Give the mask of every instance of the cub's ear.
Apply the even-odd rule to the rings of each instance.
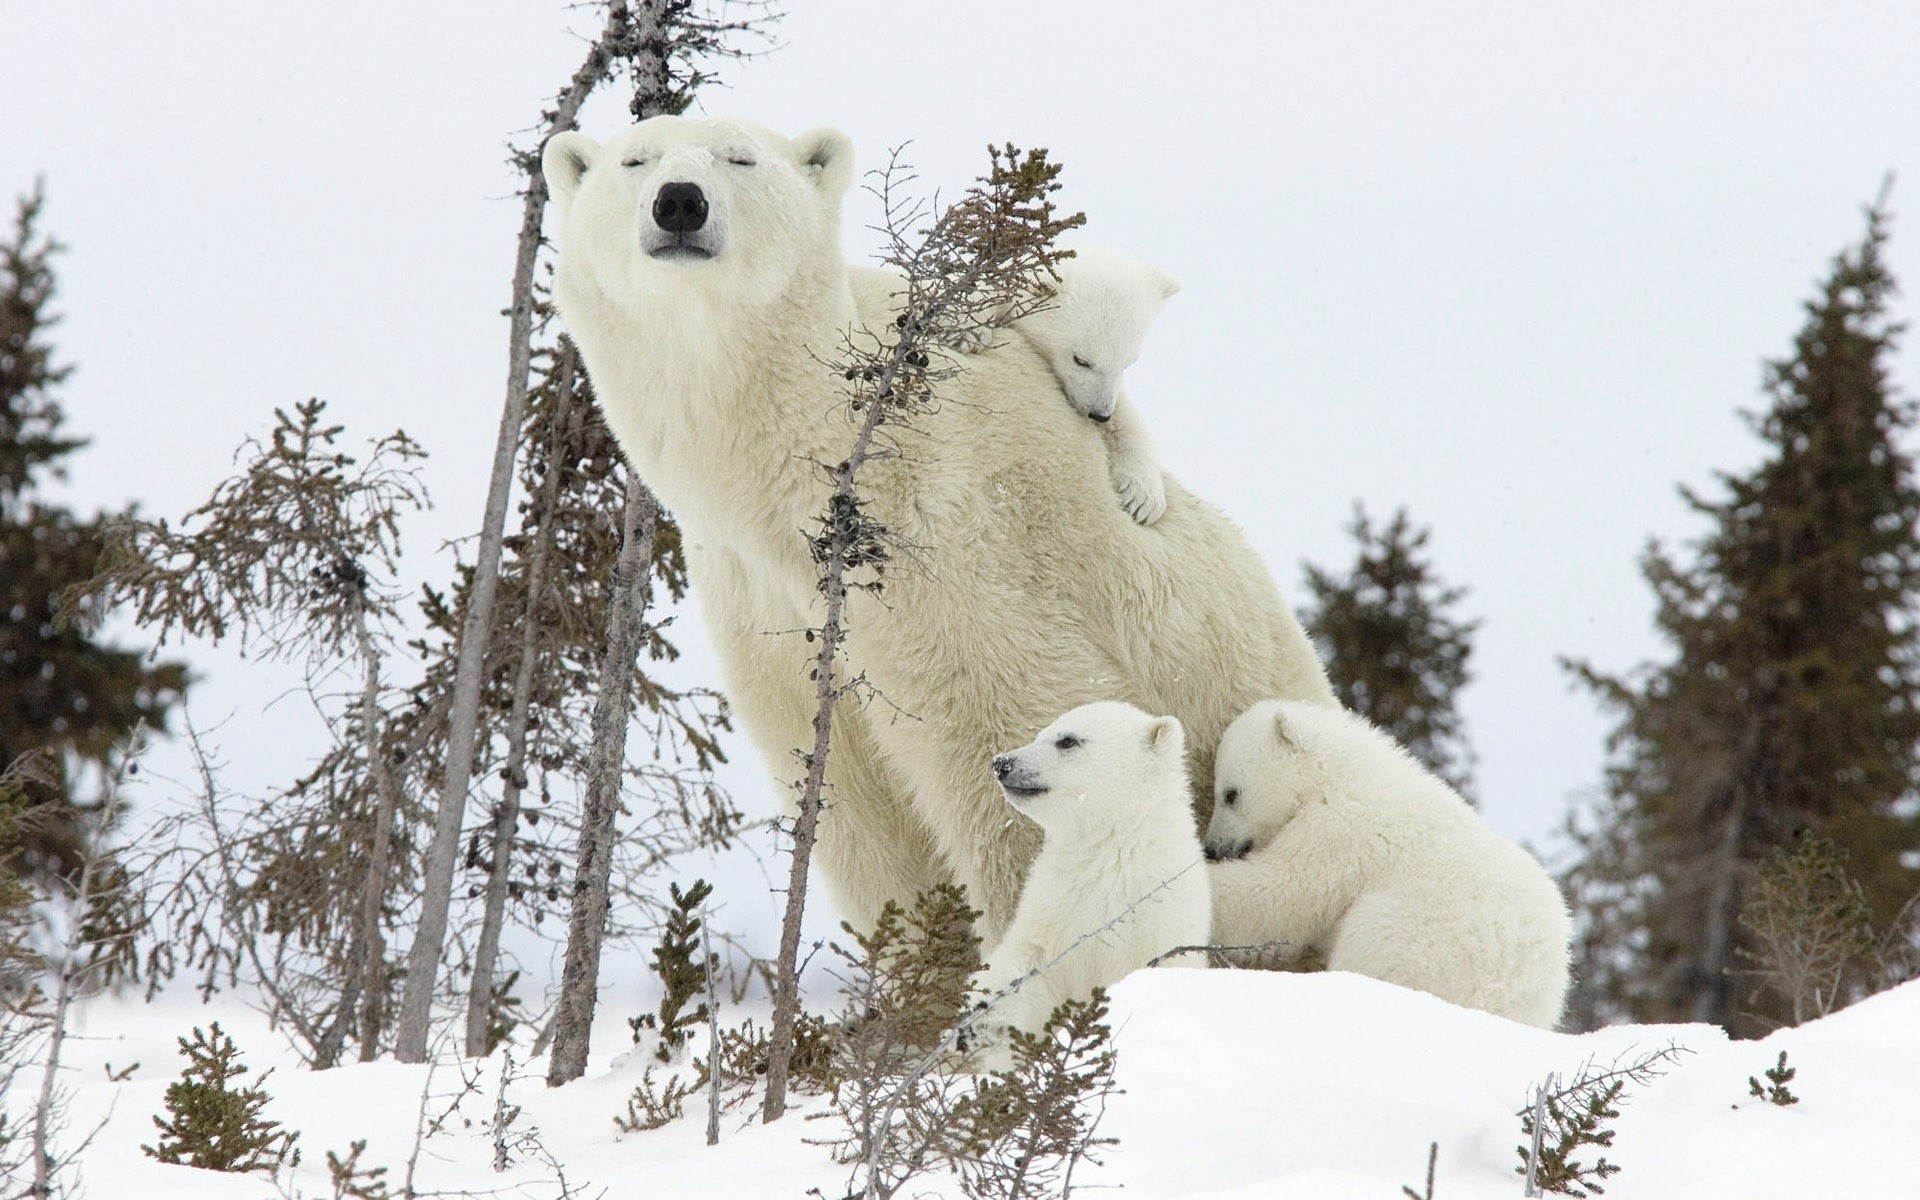
[[[837,199],[849,188],[853,173],[853,148],[850,139],[842,132],[827,127],[805,132],[793,139],[792,145],[796,163],[804,174],[826,196]]]
[[[1184,754],[1184,731],[1177,718],[1170,716],[1154,718],[1147,728],[1145,739],[1146,746],[1157,753],[1175,755]]]
[[[1178,293],[1182,287],[1180,281],[1156,267],[1148,266],[1149,281],[1158,291],[1163,302]]]
[[[583,178],[599,153],[601,147],[594,139],[576,131],[566,131],[555,135],[547,141],[542,153],[542,170],[550,195],[558,206],[564,210],[577,192]]]
[[[1281,746],[1290,749],[1296,748],[1297,744],[1289,730],[1285,713],[1277,710],[1274,715],[1273,722],[1274,733],[1277,741]]]

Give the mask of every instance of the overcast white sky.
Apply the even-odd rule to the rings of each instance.
[[[1402,503],[1434,530],[1433,556],[1484,623],[1465,700],[1487,818],[1506,833],[1539,841],[1599,773],[1606,722],[1554,664],[1558,654],[1623,668],[1658,652],[1635,560],[1648,537],[1697,533],[1673,489],[1752,462],[1757,450],[1736,411],[1758,402],[1759,359],[1785,353],[1812,284],[1862,228],[1861,207],[1894,170],[1892,266],[1912,289],[1920,284],[1920,9],[1912,0],[1804,3],[1219,3],[795,0],[770,56],[729,66],[702,106],[791,131],[827,124],[849,131],[867,168],[903,142],[926,183],[954,193],[979,172],[989,140],[1048,146],[1066,166],[1064,201],[1090,218],[1085,236],[1157,262],[1182,279],[1129,382],[1170,468],[1240,521],[1295,601],[1302,558],[1338,566],[1351,552],[1341,529],[1356,498],[1383,516]],[[441,509],[411,539],[417,551],[476,526],[505,373],[505,302],[518,207],[504,149],[576,67],[596,13],[555,3],[151,3],[13,0],[0,18],[0,189],[16,194],[47,177],[46,226],[65,240],[58,348],[78,369],[62,394],[73,430],[94,440],[73,466],[78,501],[177,513],[206,495],[243,435],[264,428],[271,408],[318,394],[357,432],[404,426],[434,454],[428,480]],[[263,784],[292,776],[314,736],[296,704],[260,715],[275,686],[221,658],[206,658],[196,712],[232,716],[224,739],[237,774]],[[878,205],[857,195],[848,206],[848,253],[869,254]],[[602,137],[625,122],[624,101],[606,95],[583,124]],[[750,812],[770,809],[773,795],[754,769],[735,775]]]

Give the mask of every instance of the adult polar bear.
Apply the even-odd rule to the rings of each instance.
[[[1024,742],[1063,710],[1109,698],[1178,717],[1189,732],[1195,805],[1203,823],[1210,805],[1212,748],[1229,722],[1255,700],[1277,696],[1334,703],[1320,664],[1261,563],[1229,520],[1169,480],[1165,517],[1142,529],[1113,501],[1099,427],[1073,411],[1048,365],[1020,338],[971,357],[898,459],[871,461],[859,481],[870,511],[917,552],[887,577],[885,595],[850,598],[845,670],[863,674],[886,702],[838,708],[817,860],[841,915],[866,927],[888,899],[906,900],[947,877],[966,885],[992,945],[1010,922],[1039,833],[1009,816],[987,765],[993,751]],[[843,133],[820,129],[789,140],[745,120],[652,117],[602,144],[575,132],[551,139],[542,163],[559,219],[554,294],[611,427],[632,463],[682,525],[691,580],[720,655],[726,695],[775,774],[794,774],[794,751],[810,744],[814,693],[802,631],[820,621],[817,571],[806,547],[829,493],[818,464],[841,460],[853,444],[837,377],[826,368],[852,330],[887,328],[895,310],[886,273],[848,267],[839,248],[840,202],[852,179],[852,146]]]

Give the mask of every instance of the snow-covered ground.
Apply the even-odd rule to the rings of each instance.
[[[1758,1042],[1730,1042],[1715,1026],[1625,1026],[1578,1037],[1535,1030],[1352,975],[1169,970],[1136,973],[1113,996],[1120,1087],[1099,1132],[1119,1138],[1102,1167],[1080,1177],[1089,1187],[1121,1185],[1130,1199],[1396,1200],[1405,1184],[1422,1191],[1429,1143],[1439,1143],[1435,1196],[1448,1200],[1518,1197],[1519,1112],[1533,1082],[1676,1045],[1686,1049],[1660,1078],[1625,1095],[1608,1159],[1624,1168],[1605,1185],[1612,1200],[1785,1200],[1909,1200],[1920,1195],[1920,1171],[1910,1145],[1920,1117],[1920,981],[1877,996],[1837,1014]],[[74,1044],[70,1139],[100,1125],[79,1166],[86,1195],[114,1200],[248,1200],[292,1194],[329,1197],[324,1153],[366,1138],[363,1164],[386,1165],[395,1184],[412,1152],[423,1093],[436,1114],[461,1090],[461,1068],[372,1063],[315,1074],[299,1070],[258,1016],[228,1001],[208,1008],[177,997],[152,1005],[98,998],[81,1013],[85,1039]],[[557,1091],[545,1088],[539,1059],[506,1092],[523,1111],[513,1128],[534,1131],[578,1197],[750,1200],[842,1194],[849,1177],[816,1142],[833,1132],[814,1101],[770,1128],[743,1109],[727,1115],[718,1147],[707,1147],[698,1113],[657,1132],[621,1136],[613,1124],[638,1073],[609,1063],[628,1040],[618,1005],[604,1005],[588,1077]],[[257,1072],[274,1066],[268,1115],[301,1132],[302,1166],[275,1182],[159,1164],[140,1153],[180,1062],[172,1039],[217,1017]],[[554,1168],[529,1157],[496,1175],[487,1131],[502,1059],[466,1066],[482,1076],[444,1132],[423,1142],[414,1185],[421,1191],[557,1197]],[[1748,1083],[1786,1050],[1800,1104],[1780,1108],[1749,1096]],[[103,1065],[141,1064],[126,1082],[107,1082]],[[959,1195],[935,1180],[913,1195]]]

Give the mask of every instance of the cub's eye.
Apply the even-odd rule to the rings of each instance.
[[[1081,743],[1080,738],[1071,734],[1062,736],[1055,741],[1055,748],[1062,751],[1069,751],[1078,747]]]
[[[746,153],[735,153],[727,155],[727,162],[732,165],[740,167],[752,167],[757,165],[757,159]]]
[[[622,165],[626,167],[635,168],[647,166],[651,161],[651,156],[646,154],[635,154],[624,159]]]
[[[1222,795],[1222,803],[1229,808],[1235,806],[1239,798],[1240,793],[1238,788],[1226,788]]]
[[[1085,370],[1093,370],[1093,365],[1082,357],[1078,355],[1073,355],[1072,361],[1076,367]]]

